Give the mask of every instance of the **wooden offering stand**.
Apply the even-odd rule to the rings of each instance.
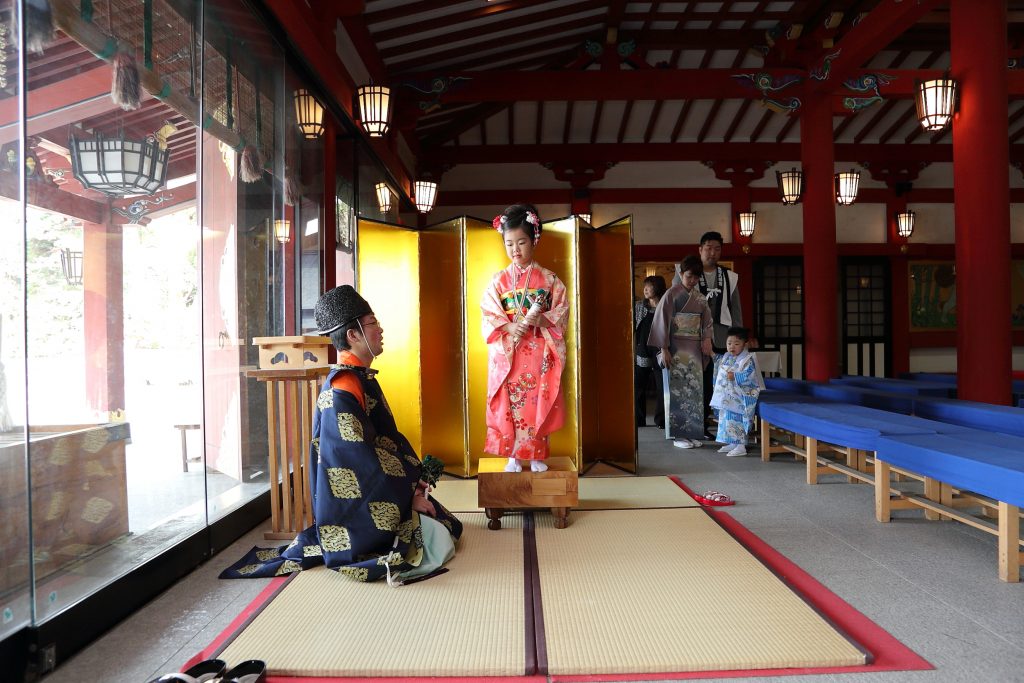
[[[481,458],[479,462],[478,481],[478,505],[484,509],[488,518],[488,528],[495,531],[501,528],[501,518],[505,511],[515,509],[550,508],[555,518],[555,527],[559,529],[567,528],[570,508],[578,506],[578,472],[572,460],[566,457],[556,457],[545,460],[549,470],[542,472],[531,472],[527,464],[523,472],[504,472],[507,458]]]

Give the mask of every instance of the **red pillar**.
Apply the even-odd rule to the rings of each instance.
[[[834,162],[832,110],[828,97],[809,95],[804,102],[801,115],[801,160],[805,183],[805,195],[803,201],[803,271],[805,379],[825,381],[838,375],[837,255],[834,186]]]
[[[337,224],[336,193],[337,159],[337,129],[332,116],[325,115],[323,136],[324,141],[323,178],[324,186],[322,207],[323,215],[320,234],[321,262],[321,294],[337,286]]]
[[[892,184],[886,203],[887,239],[888,244],[900,245],[901,254],[890,257],[890,269],[892,298],[891,321],[891,364],[888,376],[897,377],[902,373],[909,372],[910,341],[909,336],[910,315],[909,298],[909,265],[906,250],[907,239],[898,235],[896,214],[907,209],[907,199],[905,195],[897,195]]]
[[[1007,40],[1006,3],[952,0],[950,20],[951,48],[951,74],[960,89],[960,111],[953,123],[956,264],[958,395],[964,399],[1000,404],[1009,403],[1011,386],[1010,249],[1007,94]]]
[[[87,404],[93,411],[108,412],[125,409],[124,373],[123,260],[122,225],[107,225],[85,222],[84,229],[83,271],[86,393]]]
[[[759,333],[754,328],[753,291],[753,275],[752,260],[749,255],[752,238],[740,236],[738,215],[742,212],[749,212],[751,208],[749,182],[740,179],[732,180],[731,219],[731,240],[740,247],[733,260],[733,270],[739,277],[738,285],[740,296],[740,304],[743,315],[744,326],[751,331],[753,338],[757,338]]]

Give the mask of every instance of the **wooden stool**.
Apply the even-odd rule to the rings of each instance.
[[[555,518],[555,528],[566,529],[570,509],[578,505],[578,474],[574,463],[569,457],[555,457],[543,461],[549,466],[546,472],[532,472],[526,466],[523,472],[504,472],[507,458],[481,458],[479,462],[478,481],[478,505],[484,508],[489,521],[488,528],[495,531],[501,528],[501,518],[505,511],[511,509],[550,508]]]
[[[183,472],[188,472],[188,465],[187,444],[186,435],[187,431],[200,429],[200,424],[177,424],[173,427],[180,431],[180,446]]]

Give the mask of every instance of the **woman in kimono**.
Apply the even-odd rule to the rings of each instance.
[[[564,410],[560,389],[561,376],[565,363],[565,334],[568,312],[566,287],[553,272],[536,263],[533,257],[542,229],[537,209],[528,203],[509,206],[491,225],[501,234],[510,265],[495,275],[483,294],[481,303],[483,335],[489,349],[485,452],[508,459],[505,471],[521,472],[527,461],[534,472],[546,471],[549,435],[563,426]]]
[[[719,451],[731,457],[746,455],[747,435],[751,427],[759,394],[765,387],[756,356],[748,350],[749,331],[742,327],[731,327],[728,331],[726,346],[728,352],[723,355],[716,373],[716,380],[711,404],[718,412],[718,427],[716,441],[725,444]]]
[[[699,258],[690,255],[682,262],[681,273],[682,282],[671,287],[662,298],[656,309],[648,344],[661,349],[661,362],[666,371],[665,393],[666,437],[674,439],[673,445],[680,448],[700,448],[704,432],[703,372],[712,357],[712,317],[706,299],[697,286],[703,267]]]

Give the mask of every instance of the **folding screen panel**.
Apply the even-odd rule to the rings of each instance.
[[[466,384],[465,314],[462,238],[466,219],[459,218],[420,230],[420,318],[419,322],[422,390],[422,441],[421,456],[432,455],[445,463],[447,472],[460,476],[467,476],[466,421],[467,417]]]
[[[580,293],[579,302],[581,389],[580,400],[582,471],[599,461],[636,473],[636,452],[633,393],[632,230],[631,217],[625,217],[599,228],[594,228],[581,221],[579,225],[578,272]]]
[[[358,220],[357,289],[370,304],[381,323],[384,334],[384,351],[373,363],[373,368],[379,371],[377,378],[387,398],[399,429],[407,438],[417,452],[422,454],[422,442],[420,310],[420,233],[404,227],[363,219]]]

